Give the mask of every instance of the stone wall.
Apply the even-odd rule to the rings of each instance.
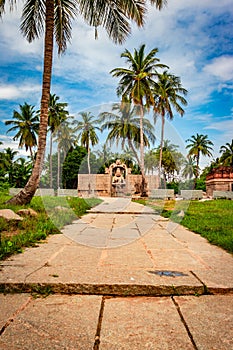
[[[125,181],[125,185],[118,193],[114,193],[111,182],[111,176],[108,174],[90,174],[90,182],[88,174],[78,174],[78,195],[85,197],[89,195],[89,182],[91,183],[90,190],[90,194],[93,195],[100,196],[123,195],[132,195],[136,192],[140,192],[141,175],[137,175],[127,174]],[[158,179],[156,175],[150,175],[145,177],[148,184],[148,193],[149,195],[152,189],[158,188]]]

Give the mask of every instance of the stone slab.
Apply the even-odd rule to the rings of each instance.
[[[186,296],[182,297],[175,297],[176,302],[178,303],[179,307],[192,335],[198,350],[229,350],[233,349],[233,295],[218,295],[214,296],[208,295],[209,296],[191,297]]]
[[[14,321],[6,329],[1,338],[0,348],[6,350],[12,349],[17,350],[53,350],[57,349],[82,350],[92,350],[95,340],[101,301],[101,297],[93,296],[67,296],[53,295],[46,298],[35,299],[23,310],[18,314]]]
[[[176,350],[193,350],[193,346],[188,336],[172,301],[170,298],[125,298],[105,299],[104,315],[102,325],[100,339],[100,350]]]
[[[13,317],[20,308],[24,307],[31,299],[31,297],[27,294],[23,294],[11,295],[13,294],[8,295],[0,294],[0,331],[8,321],[12,322],[11,321]]]

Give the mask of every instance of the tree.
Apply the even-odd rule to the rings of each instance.
[[[155,56],[158,52],[157,48],[152,49],[148,54],[145,54],[145,44],[140,46],[139,50],[135,49],[133,55],[126,49],[121,55],[121,57],[125,58],[129,68],[115,68],[110,73],[115,77],[121,77],[117,90],[117,95],[122,97],[122,101],[132,101],[137,107],[140,118],[140,165],[142,176],[141,195],[143,196],[147,195],[146,190],[144,160],[144,146],[143,129],[144,107],[149,108],[154,105],[153,88],[154,84],[154,80],[157,75],[157,68],[166,66],[158,63],[159,59]]]
[[[103,1],[99,0],[95,1],[64,1],[56,2],[52,0],[39,1],[33,0],[27,0],[24,5],[22,14],[21,31],[28,41],[30,42],[39,37],[44,33],[44,59],[42,91],[40,110],[40,121],[37,154],[31,177],[22,191],[7,202],[14,204],[25,204],[29,202],[33,196],[39,184],[45,152],[48,121],[48,111],[52,70],[54,35],[58,46],[58,54],[65,53],[67,42],[71,39],[72,19],[77,15],[81,15],[89,25],[96,27],[101,26],[105,28],[109,37],[116,43],[122,43],[131,31],[130,20],[132,20],[139,26],[144,25],[144,18],[146,7],[145,0],[135,1],[135,0],[111,2]],[[160,10],[165,3],[165,0],[150,1]],[[0,18],[5,11],[5,0],[0,0]],[[12,9],[14,4],[11,0],[8,0]]]
[[[81,142],[81,146],[85,146],[87,153],[87,160],[89,179],[89,193],[91,188],[90,179],[91,170],[90,165],[90,146],[93,146],[97,144],[99,139],[96,133],[96,130],[100,130],[101,129],[97,126],[100,122],[89,112],[81,112],[79,115],[81,116],[82,120],[78,121],[75,121],[76,126],[74,131],[78,132],[78,138]]]
[[[74,134],[74,129],[70,127],[69,123],[66,121],[61,124],[57,130],[56,135],[57,136],[55,140],[57,143],[57,157],[58,155],[57,162],[57,167],[58,165],[57,174],[57,188],[60,188],[60,182],[61,176],[60,178],[61,168],[61,153],[62,155],[62,162],[63,162],[68,152],[72,147],[76,145],[77,139],[75,132]]]
[[[196,135],[192,135],[191,138],[186,140],[186,142],[190,142],[191,143],[186,146],[187,149],[189,149],[188,156],[193,156],[196,161],[195,183],[195,189],[196,187],[196,182],[198,178],[199,174],[199,169],[200,155],[211,157],[212,155],[211,151],[213,150],[211,146],[214,144],[209,140],[208,139],[208,135],[204,135],[200,134],[197,133]]]
[[[160,115],[161,119],[161,135],[160,148],[159,169],[159,184],[160,182],[161,171],[162,163],[163,145],[164,139],[164,134],[165,116],[167,116],[171,121],[174,117],[173,108],[174,108],[176,112],[182,116],[184,115],[184,111],[181,105],[187,105],[187,100],[183,97],[187,94],[187,90],[183,88],[181,82],[180,78],[172,74],[168,73],[168,71],[164,71],[163,73],[157,75],[158,80],[156,81],[154,91],[154,97],[155,101],[154,106],[155,118]]]
[[[115,141],[118,146],[119,141],[121,141],[122,151],[125,147],[125,142],[127,142],[129,147],[132,151],[139,165],[140,161],[136,149],[138,149],[140,145],[140,119],[137,115],[137,107],[132,107],[130,103],[122,103],[121,105],[117,104],[113,104],[112,112],[105,112],[101,113],[100,118],[100,122],[102,125],[102,130],[108,129],[109,133],[106,141],[111,143]],[[149,147],[150,145],[150,140],[153,144],[155,140],[154,131],[154,127],[147,118],[143,118],[143,145]]]
[[[67,154],[64,161],[62,169],[62,179],[63,187],[66,188],[77,189],[78,183],[78,176],[80,168],[81,165],[87,154],[86,150],[84,147],[76,146],[75,148],[70,150]]]
[[[8,181],[11,186],[13,186],[13,182],[14,170],[15,157],[18,153],[18,151],[15,151],[9,147],[5,149],[4,150],[3,157],[2,162],[1,162],[6,173],[7,171],[8,175]]]
[[[52,163],[52,149],[53,137],[62,122],[66,121],[68,118],[69,113],[65,108],[69,105],[66,103],[62,103],[57,101],[60,99],[56,94],[50,94],[49,106],[48,113],[48,123],[50,134],[50,157],[49,155],[50,161],[50,188],[54,187],[53,186],[53,182]]]
[[[233,166],[233,138],[230,145],[230,143],[226,143],[225,145],[221,146],[220,151],[222,154],[220,158],[220,163],[221,161],[223,165],[229,166]]]
[[[156,150],[155,149],[151,149],[153,150],[149,150],[146,154],[145,152],[145,169],[148,173],[151,172],[152,174],[152,176],[155,169],[158,165],[158,162],[156,154]]]
[[[174,177],[175,171],[178,175],[180,170],[183,163],[184,158],[182,154],[178,151],[178,146],[173,144],[168,140],[164,140],[162,152],[162,162],[161,167],[164,179],[164,184],[165,186],[167,181],[174,181]],[[160,156],[160,146],[157,150],[157,161],[159,164]]]
[[[193,177],[196,173],[197,169],[196,167],[194,158],[190,156],[189,156],[185,159],[184,163],[184,167],[182,172],[182,176],[189,179],[189,180],[193,178]]]
[[[19,140],[19,147],[21,148],[25,146],[26,152],[29,149],[32,161],[34,160],[32,148],[37,145],[37,135],[39,127],[39,122],[38,113],[34,111],[34,106],[29,105],[25,101],[24,105],[19,105],[20,109],[20,112],[14,110],[13,115],[13,120],[9,120],[5,121],[5,125],[14,125],[6,132],[8,133],[12,131],[17,131],[12,140]]]

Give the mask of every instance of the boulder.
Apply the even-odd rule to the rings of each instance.
[[[17,211],[17,214],[24,217],[29,216],[33,217],[37,217],[38,215],[38,213],[34,210],[30,208],[26,208],[28,209],[21,209]]]
[[[0,217],[2,217],[9,221],[11,220],[20,221],[24,219],[22,218],[13,211],[9,209],[0,209]]]

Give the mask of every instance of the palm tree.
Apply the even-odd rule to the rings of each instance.
[[[176,112],[182,116],[184,115],[184,111],[180,104],[187,105],[187,100],[183,97],[187,94],[187,90],[183,88],[181,82],[180,78],[172,74],[168,73],[168,71],[164,71],[164,72],[158,75],[158,79],[155,84],[154,93],[155,105],[154,103],[155,121],[157,116],[161,116],[161,131],[160,152],[159,165],[158,169],[159,175],[159,185],[160,183],[161,172],[162,162],[163,146],[164,140],[164,135],[165,115],[171,120],[174,118],[174,114],[172,108],[174,108]]]
[[[148,54],[145,54],[145,44],[140,46],[139,50],[134,49],[134,53],[133,55],[126,49],[121,55],[121,57],[126,58],[129,68],[115,68],[110,73],[115,77],[121,77],[117,90],[117,95],[122,97],[122,101],[132,101],[137,106],[140,119],[140,165],[142,176],[141,196],[146,196],[145,172],[144,165],[144,148],[143,127],[144,107],[149,108],[154,105],[154,99],[153,92],[154,80],[157,75],[157,68],[162,68],[166,65],[158,64],[159,60],[156,56],[158,49],[156,48],[152,49]]]
[[[21,31],[28,41],[30,42],[39,37],[44,33],[44,59],[42,91],[40,110],[40,122],[37,154],[31,177],[22,191],[17,195],[8,201],[13,204],[25,204],[29,202],[33,196],[39,183],[45,154],[48,119],[48,111],[52,71],[54,35],[58,46],[58,53],[64,53],[67,47],[67,43],[71,38],[71,31],[72,27],[71,22],[76,15],[81,15],[89,25],[96,27],[101,26],[105,28],[109,37],[116,43],[122,43],[131,32],[130,21],[131,19],[139,26],[144,25],[144,18],[146,7],[145,0],[135,1],[135,0],[111,2],[103,1],[99,0],[95,1],[62,1],[57,2],[53,0],[38,1],[34,0],[27,0],[24,5],[22,14]],[[166,0],[150,0],[159,10],[166,2]],[[0,0],[0,18],[4,12],[6,0]],[[11,7],[15,6],[12,0],[8,0]]]
[[[14,169],[15,157],[18,153],[18,151],[15,151],[9,147],[5,149],[4,148],[3,165],[5,167],[5,171],[7,171],[8,175],[8,180],[10,185],[13,185],[13,179]]]
[[[39,122],[38,113],[34,111],[34,106],[29,105],[25,101],[24,105],[19,105],[20,109],[20,112],[14,110],[13,115],[13,120],[9,120],[5,121],[5,125],[14,125],[6,132],[8,133],[13,131],[17,131],[13,139],[14,141],[19,139],[19,147],[21,148],[25,146],[26,152],[29,149],[32,161],[33,161],[33,153],[32,148],[37,145],[37,135],[39,127]]]
[[[185,159],[184,163],[184,167],[182,172],[182,176],[191,180],[194,175],[195,175],[197,170],[194,158],[190,156],[189,156]]]
[[[225,145],[221,146],[220,151],[221,154],[222,152],[222,156],[220,158],[220,162],[221,162],[224,164],[222,165],[233,166],[233,138],[230,145],[230,143],[226,143]]]
[[[78,132],[78,139],[80,139],[81,145],[85,147],[87,152],[87,160],[89,179],[89,185],[88,183],[89,190],[89,194],[91,189],[90,178],[91,171],[90,164],[90,145],[93,146],[97,144],[99,140],[97,134],[96,135],[96,130],[100,130],[100,128],[96,125],[99,125],[99,120],[95,119],[95,115],[94,117],[90,112],[81,112],[79,115],[81,116],[82,120],[79,121],[75,121],[76,126],[74,130]]]
[[[140,161],[136,150],[140,145],[140,117],[137,116],[137,107],[132,107],[130,103],[125,102],[120,105],[118,104],[114,104],[111,112],[104,112],[100,114],[100,123],[102,123],[102,130],[106,129],[110,130],[106,141],[111,143],[115,141],[117,146],[119,141],[121,141],[122,151],[125,146],[125,142],[127,141],[129,147],[132,151],[139,165]],[[154,128],[148,119],[144,118],[143,121],[143,145],[149,147],[150,145],[150,141],[154,144],[155,138],[154,133]]]
[[[49,166],[50,170],[49,169],[50,175],[50,188],[54,187],[53,186],[52,161],[52,149],[53,137],[55,134],[61,123],[67,120],[68,118],[69,113],[65,108],[69,105],[66,103],[62,103],[57,101],[60,99],[56,94],[50,94],[49,108],[48,113],[48,123],[50,134],[50,150],[49,154],[50,164]]]
[[[72,129],[66,120],[65,122],[61,123],[56,132],[56,136],[55,142],[57,142],[57,152],[58,158],[57,167],[58,165],[57,174],[57,188],[60,188],[60,180],[61,156],[61,152],[63,156],[62,161],[64,161],[66,155],[71,148],[76,145],[77,139],[73,127]]]
[[[158,162],[157,161],[156,153],[155,149],[151,149],[153,150],[149,150],[146,154],[145,152],[145,169],[148,173],[149,174],[151,172],[153,176],[154,169],[157,167]]]
[[[211,146],[214,144],[209,140],[208,139],[208,135],[204,135],[200,134],[197,133],[196,135],[192,135],[191,138],[186,140],[186,142],[190,142],[191,143],[186,146],[187,149],[189,149],[188,156],[193,156],[196,161],[195,183],[195,187],[196,185],[196,181],[199,175],[199,169],[200,155],[208,156],[208,157],[212,156],[211,150],[212,151],[213,150]]]

